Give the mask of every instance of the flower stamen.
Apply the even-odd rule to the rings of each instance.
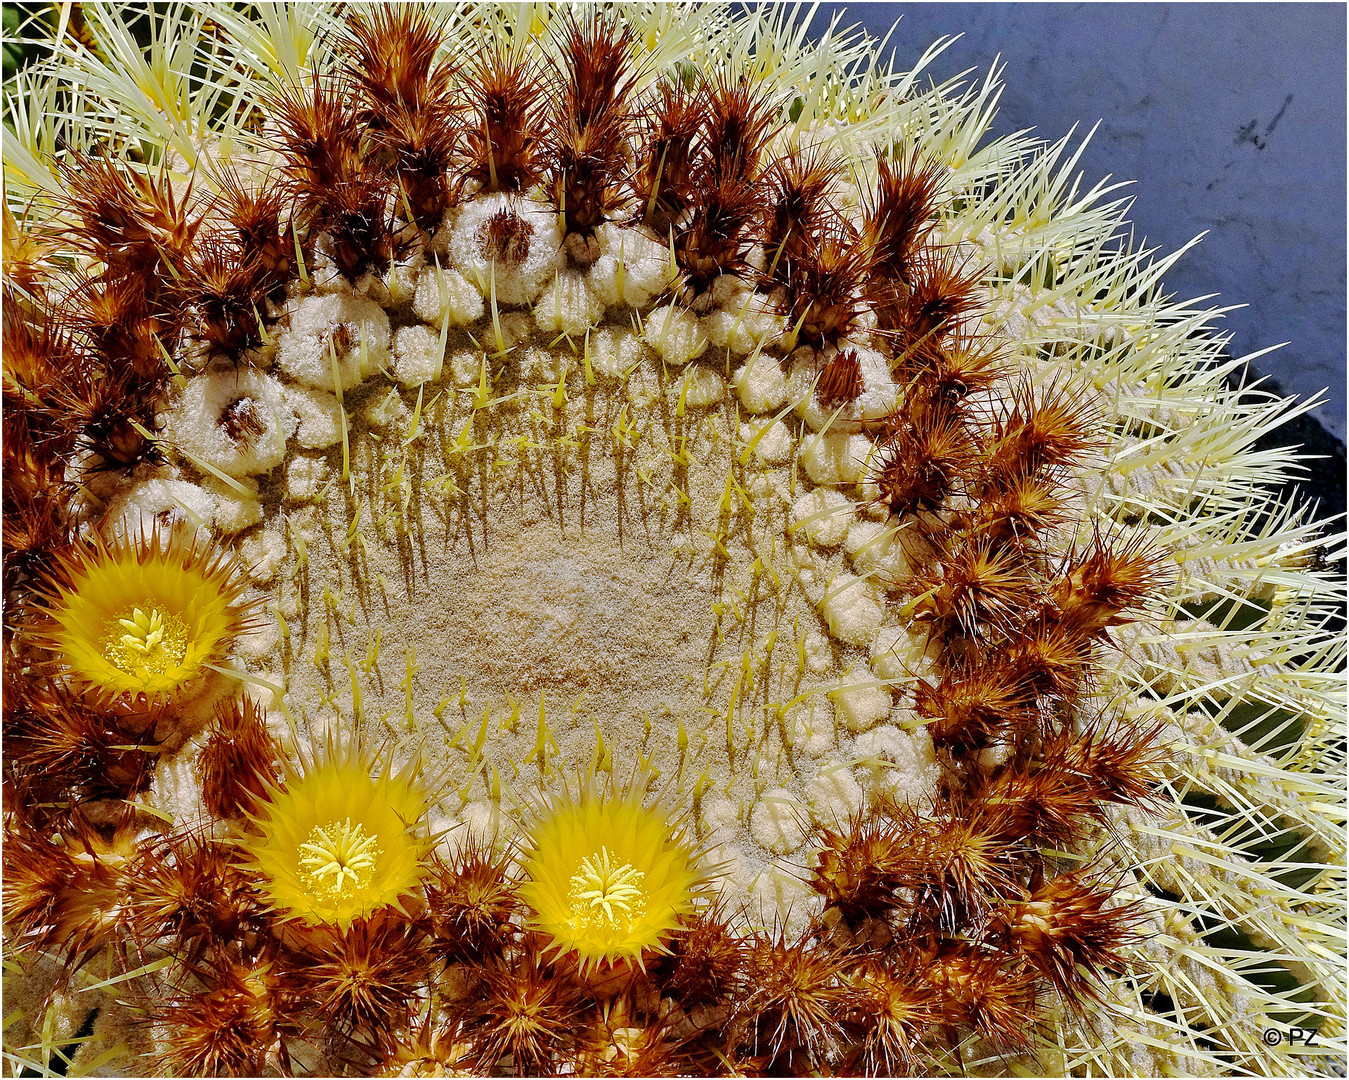
[[[642,886],[645,875],[628,862],[615,866],[606,846],[601,851],[583,859],[577,872],[572,876],[569,897],[572,918],[576,925],[595,925],[602,919],[608,926],[617,929],[629,929],[633,921],[645,913],[645,894]]]
[[[156,606],[146,604],[146,608],[135,606],[109,623],[103,650],[103,657],[123,672],[140,677],[163,674],[181,664],[187,651],[188,629],[181,617],[166,613]]]
[[[308,842],[299,844],[300,851],[305,853],[299,861],[305,879],[314,890],[335,897],[366,888],[370,882],[376,866],[375,857],[381,853],[374,836],[368,835],[359,823],[353,824],[349,817],[338,823],[332,823],[326,827],[317,826],[311,831]]]

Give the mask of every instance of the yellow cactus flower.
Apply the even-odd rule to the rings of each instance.
[[[659,805],[646,806],[640,784],[629,784],[624,793],[596,792],[593,781],[584,782],[577,797],[570,790],[538,810],[521,862],[525,878],[519,893],[532,910],[528,925],[551,936],[555,950],[575,955],[583,972],[628,961],[643,967],[646,953],[668,951],[664,942],[693,910],[706,874],[682,829]]]
[[[377,777],[374,763],[357,744],[340,747],[330,742],[322,759],[316,758],[299,769],[292,768],[257,809],[242,844],[261,874],[263,893],[280,914],[309,925],[330,924],[343,929],[389,905],[401,908],[403,899],[418,888],[431,842],[421,824],[431,800],[415,777],[416,759],[396,774],[387,762]]]
[[[64,675],[77,690],[104,703],[125,697],[161,702],[183,697],[212,664],[224,658],[232,641],[249,627],[247,606],[238,602],[245,583],[234,560],[214,543],[200,548],[193,534],[182,530],[163,532],[157,528],[147,534],[110,541],[97,537],[60,557],[42,595],[48,622],[37,634],[37,643],[52,654],[54,671]]]

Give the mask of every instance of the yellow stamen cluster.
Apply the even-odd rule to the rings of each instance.
[[[308,841],[299,845],[299,850],[306,853],[299,861],[303,877],[316,891],[336,898],[367,887],[376,869],[376,858],[381,852],[374,836],[367,834],[359,823],[353,824],[349,817],[339,823],[335,822],[325,827],[317,825],[311,830]]]
[[[181,618],[149,603],[144,608],[135,605],[123,615],[110,622],[102,655],[120,670],[143,679],[163,673],[180,665],[187,649],[188,628]]]
[[[630,863],[615,864],[606,846],[598,852],[582,860],[579,869],[571,878],[570,904],[574,923],[579,927],[598,925],[601,919],[608,927],[626,932],[631,929],[633,922],[645,913],[646,899],[642,885],[645,875]]]

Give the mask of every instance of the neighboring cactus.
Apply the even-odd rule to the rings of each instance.
[[[999,84],[919,86],[942,41],[905,71],[885,67],[857,31],[805,44],[788,8],[693,4],[415,6],[201,4],[136,8],[150,44],[137,45],[125,6],[79,5],[83,22],[12,83],[5,154],[4,417],[6,1060],[17,1070],[135,1074],[780,1073],[1304,1074],[1344,1048],[1342,540],[1272,493],[1298,467],[1295,453],[1254,444],[1310,404],[1232,389],[1215,311],[1174,302],[1160,290],[1168,267],[1116,236],[1125,206],[1073,177],[1077,155],[1015,135],[984,143]]]

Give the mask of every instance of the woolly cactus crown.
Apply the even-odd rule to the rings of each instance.
[[[18,1020],[6,1031],[8,1059],[48,1070],[58,1049],[79,1067],[243,1075],[262,1071],[757,1071],[1303,1074],[1315,1060],[1290,1032],[1343,1053],[1341,550],[1299,506],[1271,496],[1297,458],[1252,444],[1309,405],[1233,389],[1216,310],[1172,299],[1160,281],[1171,263],[1121,239],[1125,205],[1106,184],[1083,188],[1070,143],[987,137],[999,82],[925,84],[922,71],[949,41],[892,68],[863,35],[837,26],[810,43],[788,8],[695,4],[396,6],[199,4],[145,8],[150,47],[137,45],[124,8],[92,4],[9,89],[5,245],[6,924]],[[207,685],[151,703],[86,695],[41,612],[73,547],[146,529],[147,522],[234,548],[268,629],[241,638]],[[433,764],[432,854],[410,841],[395,904],[346,904],[341,920],[284,920],[238,848],[259,847],[258,824],[314,839],[278,763],[362,732]],[[583,897],[640,899],[670,868],[637,858],[642,831],[544,851],[520,805],[629,762],[680,804],[710,895],[680,900],[604,981],[561,899],[544,912],[519,883],[522,851]],[[340,892],[374,856],[357,805],[326,815],[325,887]],[[117,619],[86,636],[147,652],[163,633],[119,593]],[[331,806],[364,786],[328,782]]]

